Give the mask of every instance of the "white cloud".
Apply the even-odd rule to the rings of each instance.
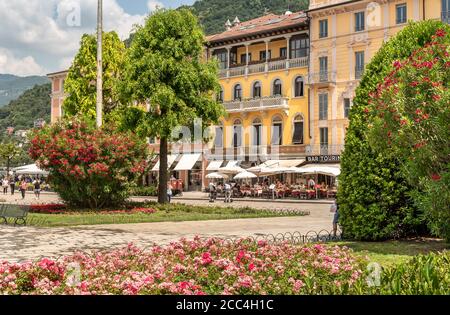
[[[149,10],[150,11],[154,11],[159,8],[163,8],[164,6],[165,5],[161,2],[156,0],[149,0],[147,4],[147,6]]]
[[[0,42],[3,48],[10,52],[9,59],[13,56],[32,56],[28,63],[37,63],[42,69],[46,68],[50,71],[64,70],[60,67],[70,65],[71,61],[78,50],[81,37],[84,33],[95,33],[96,29],[97,0],[0,0]],[[116,31],[122,40],[127,39],[134,25],[143,23],[146,16],[129,14],[114,0],[104,0],[104,31]]]
[[[7,74],[13,74],[21,76],[36,75],[43,75],[47,72],[44,68],[37,64],[32,56],[27,56],[22,58],[18,58],[14,56],[11,52],[6,49],[0,48],[0,73]]]

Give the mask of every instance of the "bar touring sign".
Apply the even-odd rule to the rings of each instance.
[[[340,155],[322,155],[318,156],[308,156],[306,157],[306,161],[309,163],[335,163],[340,162]]]

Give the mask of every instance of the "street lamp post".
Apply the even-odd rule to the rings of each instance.
[[[96,124],[99,129],[102,125],[102,117],[103,95],[103,91],[102,87],[103,83],[102,76],[103,71],[102,60],[102,0],[98,0],[98,4],[97,27],[97,92],[96,115]]]

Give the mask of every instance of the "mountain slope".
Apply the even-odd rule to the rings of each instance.
[[[40,85],[44,84],[49,83],[48,78],[40,76],[19,77],[14,75],[4,74],[0,74],[0,107],[1,107],[7,104],[11,101],[16,99],[26,91],[32,88],[36,85]]]
[[[31,89],[26,91],[16,100],[11,101],[8,105],[0,108],[0,135],[3,136],[7,127],[13,127],[17,130],[26,130],[34,127],[34,121],[40,118],[44,119],[48,123],[50,120],[50,102],[51,84],[45,84],[43,85],[36,85]]]
[[[237,15],[241,22],[253,19],[269,13],[282,14],[289,10],[294,12],[308,9],[309,0],[235,0],[231,1],[215,0],[200,0],[195,2],[192,6],[184,6],[192,9],[195,14],[199,17],[200,21],[204,28],[206,34],[209,35],[222,32],[225,30],[224,25],[228,18],[232,22]]]

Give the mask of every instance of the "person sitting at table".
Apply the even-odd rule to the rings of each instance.
[[[305,183],[301,182],[299,186],[300,191],[301,190],[305,190],[306,186],[305,187]]]
[[[308,186],[310,189],[314,189],[316,188],[316,184],[313,178],[310,178],[308,182]]]

